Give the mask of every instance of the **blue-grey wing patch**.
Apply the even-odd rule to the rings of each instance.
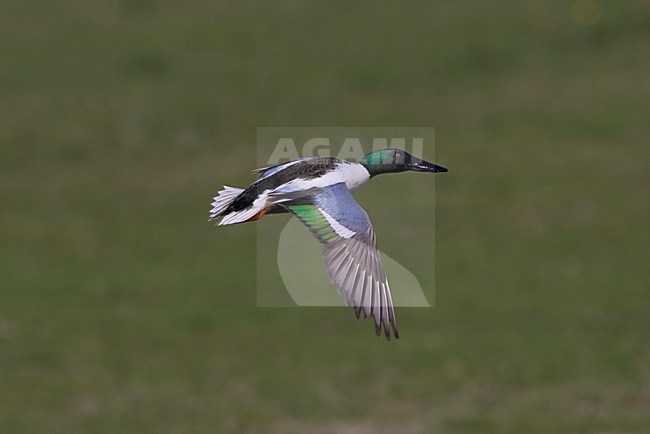
[[[361,314],[374,317],[376,335],[381,334],[382,328],[388,340],[393,335],[399,337],[391,294],[376,245],[375,234],[367,214],[355,200],[343,182],[316,191],[312,190],[308,196],[294,197],[282,204],[307,226],[315,237],[324,247],[323,255],[326,269],[332,281],[349,306],[353,307],[358,319]]]

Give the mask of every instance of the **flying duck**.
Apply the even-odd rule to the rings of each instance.
[[[209,221],[221,218],[219,226],[260,220],[265,214],[291,213],[299,219],[323,246],[323,255],[326,269],[332,282],[343,297],[347,305],[353,307],[357,319],[360,315],[373,317],[377,336],[383,330],[387,339],[392,335],[399,337],[391,294],[376,246],[376,238],[368,215],[352,196],[351,192],[379,174],[409,171],[438,173],[447,172],[446,168],[422,160],[400,149],[387,148],[370,152],[358,163],[327,157],[309,157],[255,170],[260,175],[259,179],[245,189],[225,186],[214,198]]]

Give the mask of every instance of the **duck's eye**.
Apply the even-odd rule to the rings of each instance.
[[[401,154],[400,153],[396,153],[396,157],[399,158],[401,157]]]

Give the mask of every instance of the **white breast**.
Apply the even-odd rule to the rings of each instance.
[[[337,170],[341,172],[345,180],[348,189],[353,190],[359,187],[365,183],[370,179],[370,174],[363,165],[356,163],[348,163],[346,162],[338,167]]]

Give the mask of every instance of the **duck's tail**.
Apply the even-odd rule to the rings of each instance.
[[[218,192],[213,201],[212,204],[213,207],[210,212],[210,217],[208,221],[214,220],[221,216],[235,200],[244,190],[239,188],[224,186],[224,189]]]

